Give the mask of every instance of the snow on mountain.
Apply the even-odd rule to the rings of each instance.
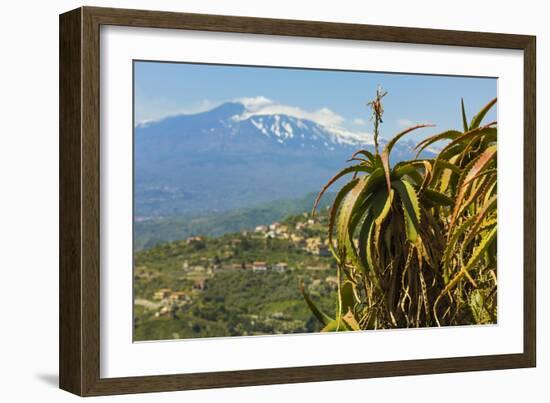
[[[373,139],[370,133],[349,130],[343,127],[341,117],[325,108],[312,112],[276,103],[264,97],[238,99],[221,104],[211,110],[194,114],[182,114],[136,125],[134,147],[135,187],[135,212],[140,216],[162,216],[209,211],[220,211],[280,199],[300,197],[305,193],[319,191],[329,178],[341,169],[354,151],[364,147],[373,152]],[[414,157],[412,140],[403,139],[392,150],[392,163]]]
[[[237,124],[250,123],[262,134],[267,137],[275,138],[278,143],[291,145],[295,144],[301,147],[324,147],[329,150],[333,150],[338,146],[352,146],[357,147],[374,144],[370,133],[354,132],[338,127],[330,127],[324,126],[310,120],[302,119],[286,115],[272,114],[274,115],[264,115],[256,114],[247,118],[235,117]]]
[[[305,136],[304,131],[311,130],[313,139],[317,137],[323,138],[327,137],[326,147],[333,148],[330,144],[360,145],[374,144],[372,134],[364,132],[355,132],[344,129],[340,125],[344,119],[326,107],[313,112],[309,112],[297,107],[279,104],[262,96],[254,98],[241,98],[233,101],[243,105],[245,110],[241,115],[233,115],[232,119],[237,122],[249,120],[264,135],[272,134],[283,140],[294,137],[294,132],[301,132],[301,136]],[[271,120],[268,126],[263,122]]]
[[[186,129],[185,117],[202,116],[210,118],[210,122],[204,122],[208,127],[201,128],[201,132],[206,133],[216,132],[219,125],[232,136],[247,130],[247,124],[253,125],[257,131],[265,136],[274,138],[280,144],[294,143],[301,147],[309,147],[317,148],[321,145],[330,150],[334,150],[336,146],[364,146],[373,144],[373,135],[367,132],[351,131],[342,127],[343,118],[327,108],[322,108],[313,112],[309,112],[300,108],[277,103],[263,96],[249,98],[241,98],[222,104],[211,110],[199,114],[170,116],[157,120],[149,120],[140,122],[136,125],[136,129],[140,130],[158,126],[166,126],[166,123],[182,120],[182,130]]]
[[[341,116],[327,108],[322,108],[313,112],[306,111],[298,107],[280,104],[262,96],[254,98],[243,98],[235,99],[233,102],[241,103],[245,107],[245,111],[240,118],[243,120],[255,115],[285,115],[301,119],[310,120],[324,126],[336,126],[341,124],[344,120]]]

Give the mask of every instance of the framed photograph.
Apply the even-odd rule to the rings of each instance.
[[[83,396],[534,367],[536,362],[535,283],[536,198],[535,145],[535,36],[84,7],[60,15],[60,388]]]

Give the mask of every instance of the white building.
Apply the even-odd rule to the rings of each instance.
[[[258,262],[253,262],[252,268],[254,272],[263,272],[267,271],[268,267],[266,262],[260,261],[256,261]]]
[[[280,273],[285,272],[288,268],[288,264],[285,262],[280,262],[274,265],[273,266],[273,270]]]

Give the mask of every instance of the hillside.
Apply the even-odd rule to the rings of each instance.
[[[147,249],[161,243],[171,241],[183,239],[195,235],[215,237],[230,233],[253,229],[259,225],[280,220],[288,216],[298,214],[305,211],[311,211],[317,193],[310,193],[302,197],[294,199],[284,199],[263,203],[250,207],[235,209],[225,212],[211,212],[149,219],[135,222],[134,229],[134,246],[135,250]],[[334,193],[327,193],[320,202],[320,209],[329,206],[334,198]]]
[[[336,280],[334,276],[334,261],[329,252],[326,238],[326,208],[319,218],[314,220],[306,214],[290,216],[282,221],[259,226],[252,232],[244,231],[216,237],[191,237],[185,240],[167,243],[136,253],[134,274],[135,340],[153,340],[195,337],[208,337],[311,332],[319,330],[319,324],[303,300],[298,288],[300,282],[304,282],[315,300],[328,312],[334,311]]]

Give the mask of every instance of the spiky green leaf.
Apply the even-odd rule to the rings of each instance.
[[[497,102],[497,98],[494,98],[487,104],[473,117],[468,130],[472,130],[478,128],[486,115],[489,111],[495,104]]]
[[[413,186],[408,182],[404,180],[399,180],[397,181],[392,181],[391,185],[398,193],[403,205],[407,235],[407,239],[414,243],[417,240],[420,229],[420,206],[418,198]]]

